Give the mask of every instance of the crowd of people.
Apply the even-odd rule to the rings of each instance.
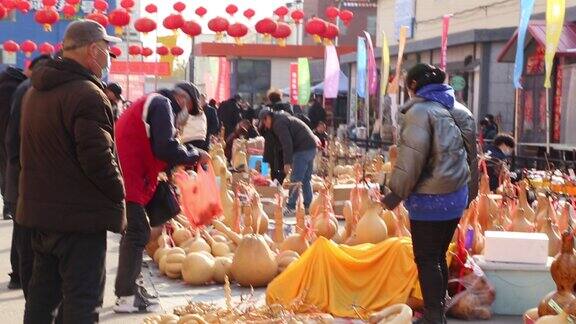
[[[107,231],[122,234],[115,285],[116,303],[113,310],[119,313],[148,312],[157,310],[158,298],[144,289],[140,278],[143,251],[151,236],[150,204],[158,191],[160,174],[179,166],[194,168],[210,162],[209,148],[213,138],[221,136],[221,127],[226,143],[226,156],[229,160],[234,139],[264,136],[265,142],[263,158],[270,166],[270,177],[281,184],[289,174],[291,183],[300,185],[306,210],[312,201],[311,179],[317,150],[325,146],[328,140],[325,111],[318,98],[312,97],[307,108],[295,107],[283,101],[281,92],[272,90],[267,94],[268,104],[255,109],[238,94],[220,104],[209,99],[191,82],[182,82],[146,95],[130,103],[122,95],[122,88],[116,83],[103,84],[110,67],[110,44],[120,42],[95,21],[80,20],[71,23],[65,33],[62,52],[54,57],[43,55],[33,59],[24,72],[11,67],[0,74],[0,141],[1,190],[4,201],[4,219],[14,218],[11,258],[12,272],[9,288],[22,289],[26,301],[24,323],[92,323],[98,321],[98,309],[102,305],[106,271]],[[393,209],[403,200],[410,213],[414,253],[424,298],[425,312],[419,323],[445,323],[444,308],[448,275],[445,255],[461,215],[478,193],[477,126],[470,111],[455,100],[453,88],[445,84],[446,73],[428,64],[418,64],[407,73],[405,84],[411,98],[402,108],[403,122],[400,134],[398,159],[389,180],[389,193],[380,200],[386,208]],[[514,150],[514,138],[499,133],[492,115],[480,122],[482,137],[493,140],[485,152],[496,161],[504,161]],[[285,216],[294,215],[298,190],[290,190]],[[501,163],[490,165],[491,189],[500,171]]]

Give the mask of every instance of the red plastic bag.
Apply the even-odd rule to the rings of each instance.
[[[222,214],[223,210],[220,198],[220,195],[212,165],[208,163],[206,171],[199,165],[196,177],[191,176],[183,170],[177,171],[174,175],[175,182],[180,192],[180,204],[185,215],[193,226],[197,227],[209,224],[218,216]]]

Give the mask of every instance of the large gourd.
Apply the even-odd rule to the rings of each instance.
[[[375,244],[384,241],[388,236],[386,224],[380,217],[382,210],[382,205],[376,202],[371,202],[371,205],[359,221],[356,226],[354,234],[349,242],[352,245],[367,243],[373,243]]]
[[[231,271],[232,259],[228,257],[216,257],[215,262],[213,274],[213,280],[216,282],[221,284],[225,282],[225,278],[226,276],[231,277]]]
[[[276,276],[278,269],[274,254],[262,236],[255,234],[244,235],[235,252],[231,268],[231,273],[234,278],[241,286],[248,287],[262,287],[267,285]]]
[[[183,262],[186,257],[184,250],[177,248],[180,250],[176,250],[176,249],[164,257],[166,262],[164,269],[166,274],[169,278],[176,279],[181,277],[182,266]]]
[[[180,246],[185,242],[191,238],[192,238],[192,235],[190,231],[182,226],[180,223],[174,220],[171,220],[170,222],[174,228],[174,231],[172,235],[174,242],[177,246]]]
[[[514,213],[511,226],[507,229],[510,231],[517,232],[534,232],[534,224],[529,221],[526,217],[526,214],[524,209],[519,206],[517,206],[514,212]]]
[[[524,181],[521,181],[518,187],[518,199],[519,207],[523,209],[528,220],[529,221],[533,223],[535,220],[535,213],[533,209],[530,205],[527,198],[527,192],[528,184],[527,180],[522,180]]]
[[[211,248],[210,246],[202,237],[199,230],[196,230],[196,234],[194,238],[192,238],[187,241],[183,243],[181,247],[187,252],[185,253],[200,252],[204,252],[211,253]]]
[[[220,193],[223,210],[224,218],[224,222],[227,226],[232,227],[233,211],[233,206],[234,202],[232,197],[228,191],[228,179],[226,167],[225,166],[220,168],[220,178],[221,176],[220,185]]]
[[[322,199],[322,204],[317,214],[313,214],[314,227],[317,235],[330,239],[337,233],[338,229],[338,224],[332,211],[330,200],[328,193],[326,189],[323,189],[320,194]]]
[[[563,309],[567,308],[576,298],[573,292],[574,286],[576,282],[576,256],[574,253],[574,235],[570,232],[564,232],[562,235],[562,245],[560,254],[557,255],[551,266],[550,271],[553,279],[557,286],[557,290],[550,293],[542,300],[538,308],[538,312],[539,316],[552,315],[556,315],[556,312],[548,304],[550,300],[553,300]]]
[[[184,260],[182,264],[182,276],[185,282],[189,284],[196,285],[202,285],[207,283],[211,281],[213,277],[214,266],[215,262],[213,258],[207,254],[200,252],[194,252],[188,254]]]
[[[389,210],[383,210],[380,216],[385,223],[387,228],[389,238],[390,237],[396,237],[400,236],[399,231],[398,225],[399,221],[393,211]]]
[[[412,317],[413,313],[411,308],[405,304],[397,304],[384,308],[382,311],[372,314],[369,319],[369,323],[384,324],[412,324]]]

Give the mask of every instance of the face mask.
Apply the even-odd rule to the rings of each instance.
[[[93,60],[101,71],[101,79],[105,79],[108,75],[110,71],[111,61],[111,59],[109,53],[105,51],[98,47],[98,50],[102,52],[106,55],[107,61],[105,66],[103,67],[100,65],[96,59]]]

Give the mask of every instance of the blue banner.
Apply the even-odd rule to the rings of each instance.
[[[524,63],[524,45],[528,26],[533,9],[535,0],[521,0],[521,11],[519,27],[518,28],[517,45],[514,68],[513,81],[515,88],[522,89],[520,81],[522,75]]]
[[[357,77],[356,82],[357,95],[362,98],[365,98],[366,94],[366,87],[367,65],[367,55],[365,41],[364,37],[358,37],[357,50],[357,69],[356,73]]]

